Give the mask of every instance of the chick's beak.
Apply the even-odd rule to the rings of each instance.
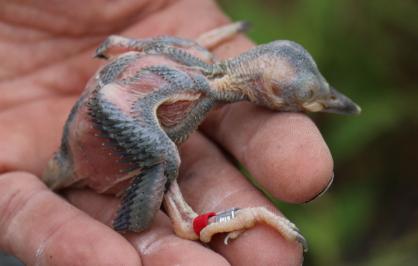
[[[320,111],[325,112],[348,115],[353,115],[360,114],[361,112],[361,108],[349,98],[331,87],[330,94],[327,98],[323,100],[319,100],[321,104],[322,104],[324,108]]]

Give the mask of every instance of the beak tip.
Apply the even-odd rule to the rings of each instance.
[[[356,110],[355,114],[357,115],[361,114],[362,110],[360,106],[356,105]]]
[[[330,86],[330,95],[334,97],[332,99],[328,99],[324,104],[324,112],[334,113],[346,115],[357,115],[361,114],[362,110],[360,106],[358,105],[352,100],[343,94],[339,92],[334,88]]]
[[[351,110],[352,111],[348,112],[348,114],[357,115],[361,114],[362,110],[360,106],[354,103],[352,103],[352,108],[350,108]]]
[[[350,102],[352,103],[346,105],[344,109],[343,107],[341,111],[342,114],[351,115],[360,115],[362,111],[361,107],[355,103],[354,102]]]

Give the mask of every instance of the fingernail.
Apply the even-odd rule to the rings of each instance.
[[[334,178],[334,173],[332,173],[332,175],[328,183],[325,188],[312,198],[309,200],[304,202],[304,203],[308,203],[320,197],[328,191],[328,190],[331,186],[333,182]]]

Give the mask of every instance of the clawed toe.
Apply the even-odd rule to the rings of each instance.
[[[112,35],[111,37],[110,35],[106,40],[101,43],[95,51],[95,54],[92,56],[95,58],[104,59],[106,60],[110,58],[106,55],[107,53],[108,48],[109,50],[109,43],[111,43],[113,39]]]
[[[302,247],[304,252],[308,252],[308,243],[306,239],[300,234],[298,234],[295,236],[295,240],[300,243]]]
[[[233,240],[239,237],[245,230],[237,230],[239,231],[235,231],[228,233],[224,240],[224,244],[227,245],[228,245],[228,243],[230,239]]]
[[[106,60],[109,59],[107,56],[100,52],[101,51],[96,50],[95,54],[92,56],[95,58],[102,59]]]

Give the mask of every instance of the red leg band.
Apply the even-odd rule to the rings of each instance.
[[[195,233],[199,236],[200,236],[200,231],[209,224],[208,223],[209,218],[214,216],[217,214],[214,212],[210,212],[208,213],[199,215],[193,219],[193,228]]]

